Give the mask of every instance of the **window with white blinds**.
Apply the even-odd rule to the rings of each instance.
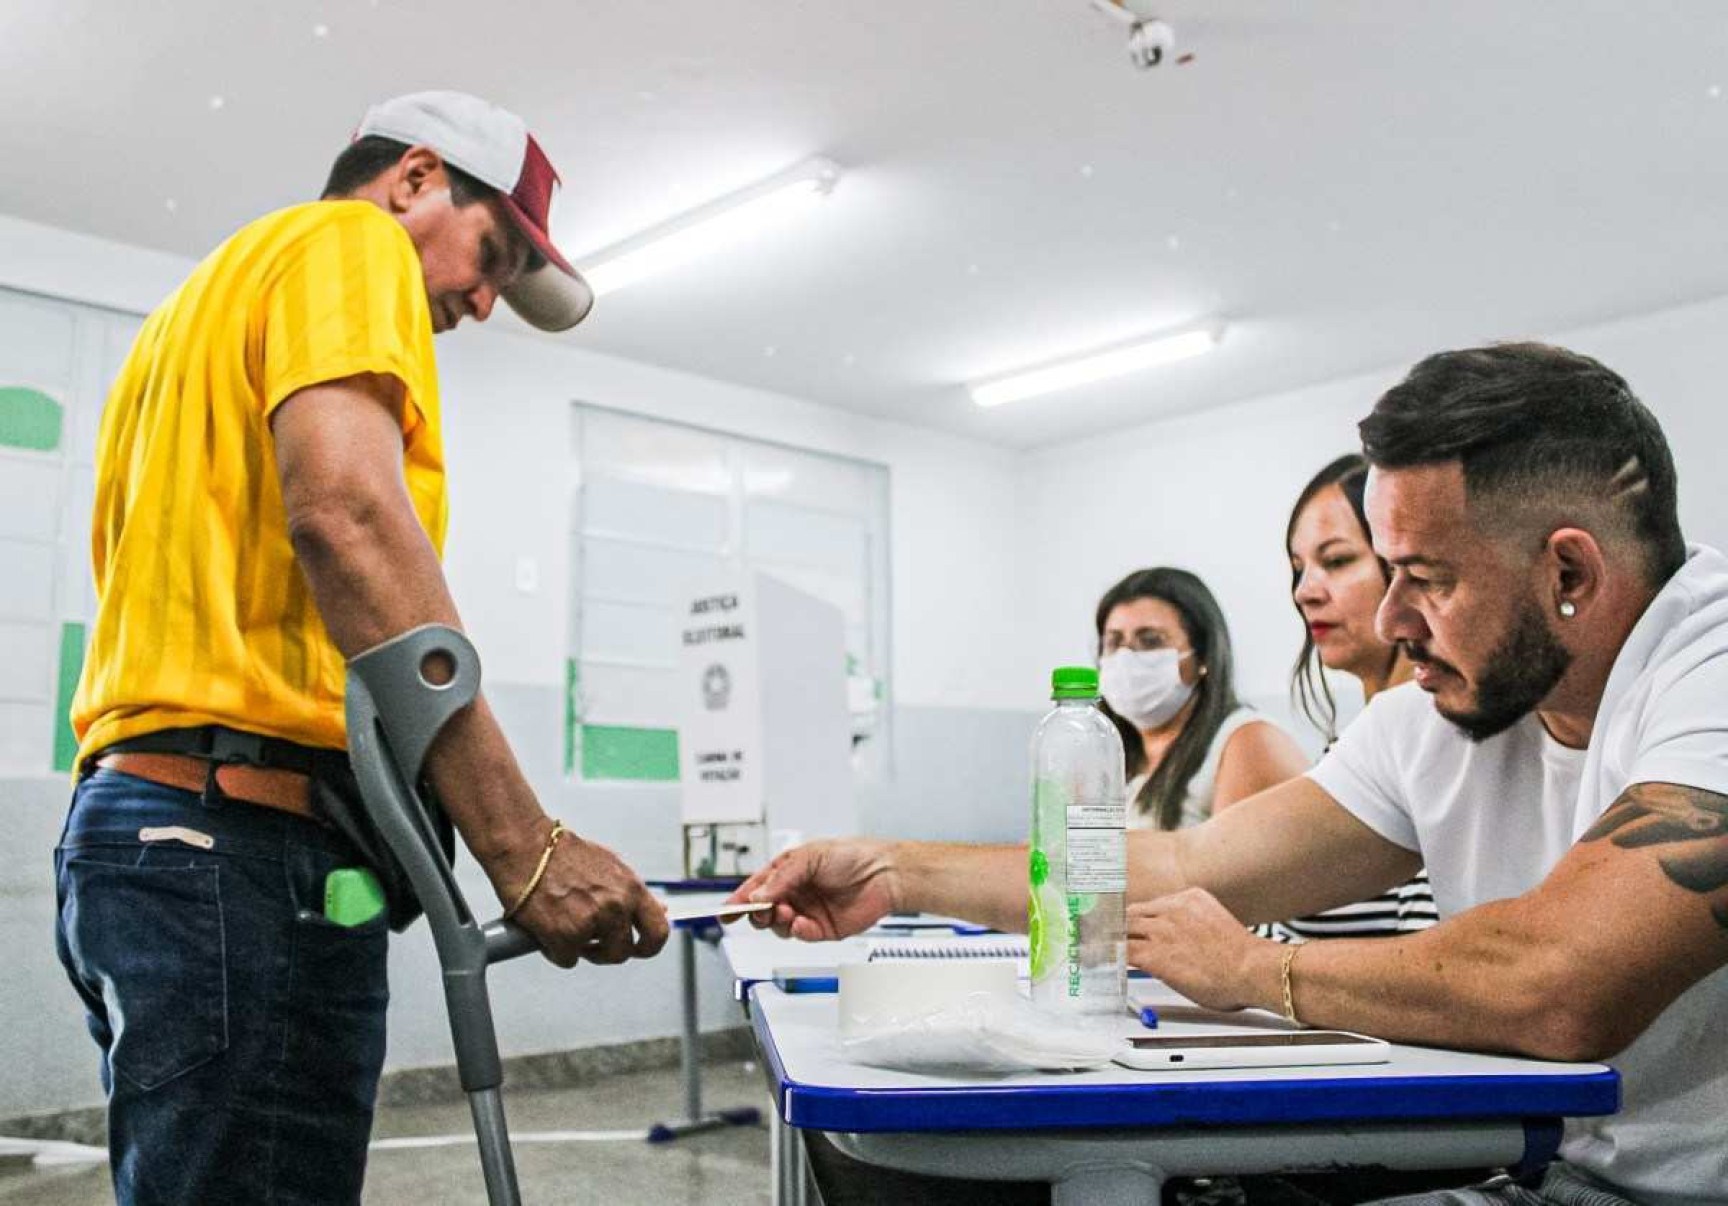
[[[67,714],[82,664],[95,604],[89,552],[95,440],[102,403],[141,321],[136,316],[0,289],[0,777],[29,777],[69,771],[76,751]]]
[[[883,772],[888,754],[888,470],[883,466],[579,404],[572,408],[576,483],[573,499],[565,761],[567,774],[587,780],[675,780],[678,776],[676,697],[679,627],[691,586],[758,569],[836,606],[846,621],[848,688],[859,768],[866,778]]]

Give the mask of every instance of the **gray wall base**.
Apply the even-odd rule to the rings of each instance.
[[[679,1064],[680,1048],[678,1038],[658,1038],[625,1043],[517,1056],[504,1059],[506,1099],[511,1092],[581,1087],[621,1074],[675,1067]],[[0,1137],[78,1142],[98,1147],[106,1145],[106,1111],[101,1107],[87,1107],[0,1119]],[[387,1070],[381,1080],[378,1099],[380,1107],[462,1103],[465,1099],[454,1064],[439,1066]],[[756,1056],[750,1029],[740,1026],[701,1035],[701,1051],[703,1062],[745,1061]]]

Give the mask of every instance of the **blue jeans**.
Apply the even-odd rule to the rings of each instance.
[[[56,856],[59,956],[87,1011],[87,1026],[101,1050],[101,1078],[108,1100],[111,1168],[120,1206],[166,1203],[325,1204],[359,1201],[385,1035],[388,933],[384,916],[350,929],[322,917],[325,874],[359,860],[340,835],[308,820],[259,806],[220,800],[205,804],[198,795],[101,770],[78,785]],[[191,839],[140,832],[177,826],[191,831]]]

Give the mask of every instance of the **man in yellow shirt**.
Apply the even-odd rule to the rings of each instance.
[[[325,876],[364,859],[317,803],[347,789],[343,708],[344,659],[423,623],[460,623],[439,563],[447,513],[434,333],[488,317],[500,296],[542,330],[566,330],[587,314],[593,295],[552,244],[546,223],[556,174],[518,117],[472,96],[435,91],[374,106],[333,168],[323,199],[258,218],[216,249],[146,321],[108,399],[99,436],[92,552],[100,604],[73,713],[81,774],[56,860],[60,898],[59,950],[101,1050],[116,1191],[121,1203],[358,1201],[384,1043],[387,917],[348,927],[323,916]],[[504,902],[559,966],[654,955],[667,939],[665,912],[614,853],[563,831],[542,809],[483,698],[452,722],[432,752],[430,777],[443,805]]]

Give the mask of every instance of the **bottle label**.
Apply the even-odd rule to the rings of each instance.
[[[1066,888],[1069,893],[1120,893],[1126,891],[1126,838],[1123,812],[1120,805],[1107,803],[1070,804],[1067,809],[1067,877]]]

